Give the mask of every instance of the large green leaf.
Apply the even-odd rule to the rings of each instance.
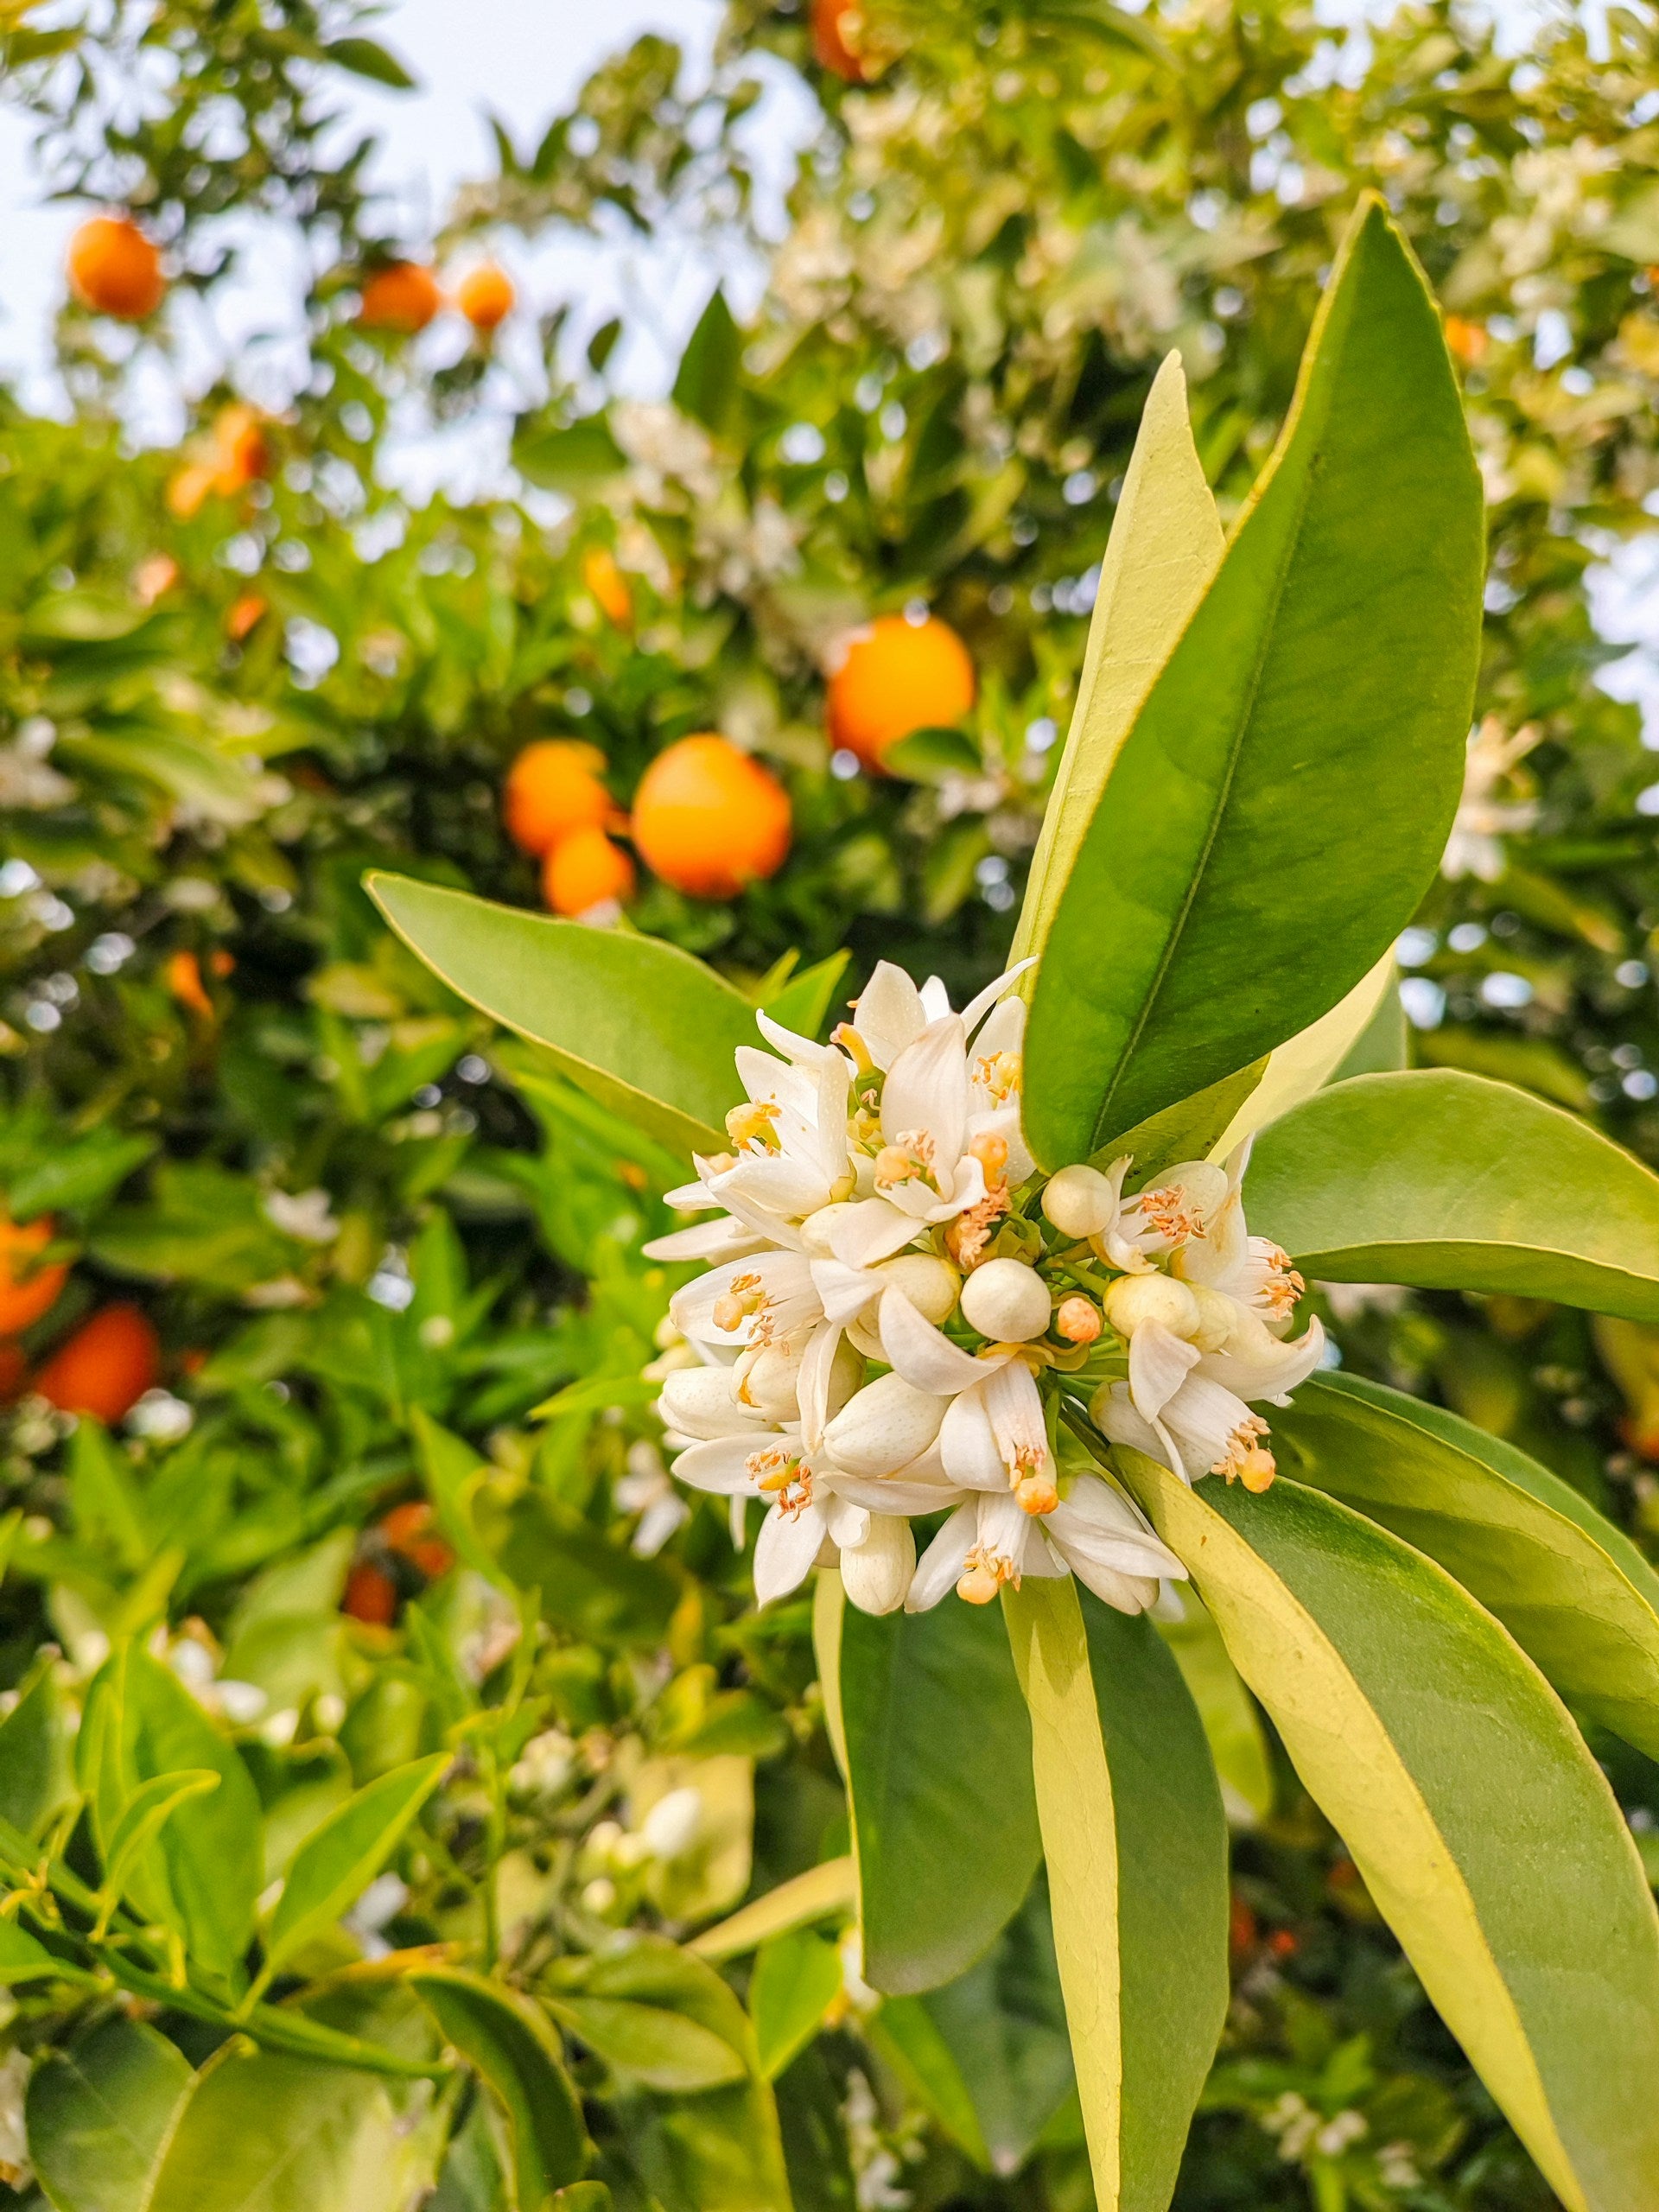
[[[1435,1069],[1356,1077],[1319,1092],[1262,1135],[1244,1186],[1251,1226],[1281,1243],[1306,1274],[1323,1279],[1516,1293],[1645,1321],[1659,1321],[1659,1176],[1569,1113],[1508,1085],[1458,1071]]]
[[[1222,528],[1192,439],[1181,359],[1173,351],[1165,358],[1148,394],[1103,558],[1076,707],[1030,871],[1012,954],[1014,959],[1040,952],[1090,823],[1121,747],[1148,691],[1216,572],[1224,548]]]
[[[1116,1455],[1163,1537],[1186,1562],[1239,1669],[1272,1716],[1304,1783],[1333,1822],[1435,2004],[1569,2212],[1652,2212],[1659,2204],[1659,2102],[1637,2087],[1659,2079],[1659,1925],[1633,1841],[1606,1782],[1554,1693],[1503,1628],[1440,1567],[1336,1500],[1283,1478],[1258,1497],[1211,1479],[1193,1490],[1140,1454]]]
[[[391,1770],[359,1789],[313,1831],[294,1856],[266,1936],[263,1986],[305,1942],[333,1925],[377,1875],[441,1780],[450,1761],[442,1751]]]
[[[1228,1846],[1220,1794],[1201,1723],[1173,1659],[1150,1623],[1104,1607],[1069,1580],[1031,1580],[1003,1599],[1015,1663],[1030,1707],[1034,1770],[1058,1965],[1096,2196],[1103,2212],[1164,2212],[1173,2194],[1189,2126],[1220,2034],[1227,2007]]]
[[[366,886],[394,931],[450,988],[493,1018],[549,1050],[573,1083],[681,1154],[724,1148],[724,1115],[743,1097],[733,1064],[736,1047],[759,1042],[753,1007],[706,965],[671,945],[625,929],[604,930],[501,906],[407,878],[375,873]]]
[[[410,1985],[433,2014],[448,2043],[474,2068],[505,2115],[511,2151],[514,2212],[538,2212],[553,2190],[582,2178],[590,2151],[579,2100],[565,2070],[557,2038],[537,2008],[512,1990],[460,1970],[427,1968],[409,1977]]]
[[[1025,1899],[1042,1851],[1032,1782],[1030,1728],[1002,1624],[995,1611],[950,1601],[924,1613],[874,1617],[842,1605],[839,1574],[821,1577],[816,1620],[821,1681],[835,1684],[860,1891],[860,1920],[865,1979],[888,1994],[912,1993],[954,1979],[983,1952]]]
[[[106,2020],[67,2050],[48,2053],[35,2068],[28,2085],[26,2115],[29,2152],[42,2187],[57,2212],[141,2212],[175,2113],[192,2084],[191,2068],[176,2047],[148,2025],[118,2016]]]
[[[1367,1381],[1337,1375],[1314,1378],[1298,1389],[1293,1407],[1274,1414],[1274,1440],[1287,1471],[1354,1506],[1440,1563],[1500,1619],[1566,1698],[1653,1757],[1659,1759],[1659,1577],[1631,1541],[1566,1483],[1512,1446],[1450,1413]]]
[[[1359,212],[1315,322],[1286,431],[1209,588],[1122,744],[1055,913],[1035,991],[1027,1046],[1027,1134],[1045,1166],[1087,1158],[1113,1134],[1243,1067],[1318,1019],[1361,981],[1408,918],[1434,871],[1460,791],[1479,635],[1483,509],[1460,400],[1431,296],[1408,251],[1375,200]]]

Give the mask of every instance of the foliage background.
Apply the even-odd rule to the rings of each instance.
[[[1449,872],[1402,947],[1415,1057],[1503,1074],[1659,1155],[1652,773],[1636,710],[1598,686],[1586,575],[1649,524],[1659,318],[1659,63],[1650,28],[1562,16],[1518,57],[1478,16],[1440,4],[1334,33],[1299,6],[871,5],[867,34],[883,64],[864,87],[815,67],[800,13],[736,0],[710,86],[683,93],[674,48],[645,38],[603,69],[534,148],[504,143],[435,240],[385,237],[361,152],[326,130],[340,72],[399,67],[351,9],[176,0],[45,31],[3,10],[5,86],[36,117],[54,183],[132,207],[167,244],[175,302],[137,344],[68,308],[57,333],[73,415],[46,420],[0,399],[0,873],[6,1205],[55,1215],[73,1274],[60,1302],[22,1339],[31,1368],[94,1308],[136,1299],[162,1336],[165,1383],[108,1437],[56,1414],[15,1374],[3,1476],[19,1516],[0,1596],[8,1719],[67,1719],[113,1639],[149,1641],[233,1732],[264,1812],[267,1879],[352,1787],[424,1751],[460,1755],[412,1841],[306,1971],[326,1978],[356,1956],[450,1942],[543,1996],[625,1924],[675,1940],[844,1847],[804,1607],[754,1616],[721,1520],[707,1504],[671,1520],[642,1368],[658,1351],[670,1283],[639,1256],[677,1166],[446,995],[378,925],[358,885],[378,864],[533,903],[533,869],[499,826],[505,769],[530,738],[575,733],[601,746],[625,806],[648,760],[690,731],[718,728],[784,777],[796,815],[789,864],[729,906],[645,882],[632,916],[757,988],[785,953],[854,952],[846,989],[880,952],[976,985],[995,972],[1082,657],[1096,566],[1142,399],[1163,353],[1179,346],[1201,448],[1225,514],[1265,458],[1346,210],[1363,185],[1384,191],[1436,283],[1463,369],[1491,527],[1485,744]],[[1551,2201],[1418,1993],[1338,1848],[1266,1738],[1236,1841],[1236,2001],[1179,2203],[1505,2208]],[[931,2018],[842,1988],[818,1951],[773,1961],[789,1986],[819,1989],[776,2088],[781,2144],[802,2208],[860,2203],[1053,2208],[1088,2202],[1039,1916],[983,1985]],[[765,298],[741,329],[712,302],[665,402],[628,399],[606,383],[618,333],[576,349],[559,313],[537,332],[547,397],[518,418],[514,497],[410,508],[376,472],[393,421],[464,422],[503,386],[490,350],[371,340],[351,320],[363,267],[389,250],[445,263],[568,230],[735,238],[767,259]],[[1519,1301],[1334,1294],[1326,1302],[1344,1358],[1444,1400],[1567,1476],[1649,1544],[1659,1526],[1659,1353],[1641,1332]],[[252,207],[296,226],[308,245],[308,372],[269,431],[270,476],[189,516],[170,511],[177,453],[130,451],[120,407],[143,357],[176,346],[180,296],[226,279],[226,212]],[[919,780],[842,776],[822,721],[835,641],[866,615],[925,601],[967,638],[981,671],[967,744],[943,745]],[[620,2204],[766,2203],[779,2141],[766,2092],[642,2087],[626,2059],[581,2061],[590,2122]],[[780,244],[753,236],[742,130],[765,50],[804,72],[824,107]],[[509,2201],[481,2107],[450,2107],[432,2138],[439,2203]],[[96,2016],[16,1990],[6,2039],[27,2061]],[[384,1527],[397,1506],[431,1498],[442,1539],[429,1576]],[[145,120],[110,124],[107,88],[124,70],[158,71],[167,92]],[[1659,1774],[1604,1748],[1640,1838],[1659,1817]],[[353,1565],[396,1583],[399,1611],[382,1628],[341,1613]],[[670,2039],[716,1999],[684,1954],[663,1985]],[[789,2035],[747,1961],[731,1969],[775,2057]],[[607,616],[590,588],[594,549],[614,556],[632,601]],[[673,1791],[697,1796],[691,1843],[650,1808]],[[416,2032],[376,1983],[375,2032]],[[196,2062],[212,2037],[163,2012]]]

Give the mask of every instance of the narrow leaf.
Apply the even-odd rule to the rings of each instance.
[[[1512,1446],[1440,1408],[1357,1377],[1316,1376],[1299,1389],[1293,1405],[1274,1415],[1274,1440],[1287,1471],[1354,1507],[1435,1560],[1497,1617],[1566,1698],[1654,1758],[1659,1758],[1659,1576],[1632,1542],[1566,1483]]]
[[[716,1962],[743,1955],[765,1942],[852,1909],[856,1904],[856,1872],[851,1855],[829,1860],[786,1882],[695,1937],[687,1948],[696,1955]]]
[[[1479,639],[1482,498],[1456,382],[1427,286],[1378,202],[1358,213],[1316,320],[1287,428],[1214,578],[1124,739],[1056,909],[1035,990],[1027,1047],[1027,1135],[1045,1166],[1088,1158],[1109,1135],[1217,1082],[1313,1023],[1361,981],[1408,919],[1434,871],[1460,791]]]
[[[268,1932],[262,1981],[268,1981],[300,1946],[338,1920],[378,1872],[438,1784],[450,1762],[447,1753],[437,1753],[395,1770],[365,1786],[314,1831],[295,1855]]]
[[[774,2080],[815,2036],[831,2005],[841,1996],[844,1981],[839,1948],[807,1929],[770,1939],[760,1948],[750,1982],[749,2000],[760,2069],[767,2080]]]
[[[517,2212],[537,2212],[553,2190],[582,2178],[590,2152],[580,2102],[565,2069],[557,2038],[537,2008],[505,1986],[457,1970],[429,1969],[410,1974],[408,1983],[431,2012],[447,2041],[479,2073],[503,2112],[510,2138]]]
[[[1227,2010],[1227,1841],[1220,1796],[1201,1725],[1173,1660],[1148,1622],[1107,1609],[1067,1580],[1031,1580],[1003,1599],[1014,1655],[1031,1712],[1034,1768],[1058,1965],[1097,2201],[1104,2212],[1163,2212],[1172,2196],[1188,2130]]]
[[[716,434],[727,426],[741,391],[741,336],[721,288],[717,284],[691,334],[680,363],[671,395],[677,407]]]
[[[1284,1246],[1305,1274],[1320,1279],[1513,1293],[1644,1321],[1659,1321],[1659,1176],[1573,1116],[1513,1087],[1462,1072],[1427,1069],[1356,1077],[1325,1089],[1262,1133],[1244,1189],[1251,1224]]]
[[[682,1155],[724,1147],[724,1114],[742,1097],[733,1065],[736,1047],[757,1042],[753,1011],[742,996],[694,957],[664,943],[624,930],[602,930],[500,906],[410,879],[376,873],[365,879],[371,894],[397,933],[458,995],[552,1053],[561,1071],[584,1090]]]
[[[1631,2088],[1659,2077],[1659,1925],[1634,1844],[1607,1783],[1553,1692],[1503,1628],[1439,1567],[1338,1502],[1284,1478],[1256,1498],[1211,1480],[1193,1491],[1141,1455],[1120,1451],[1118,1459],[1162,1536],[1187,1563],[1241,1672],[1272,1716],[1304,1783],[1334,1824],[1439,2010],[1569,2212],[1652,2212],[1659,2204],[1659,2104]]]
[[[182,1805],[193,1798],[207,1795],[220,1787],[221,1776],[213,1770],[189,1770],[156,1777],[142,1785],[124,1808],[108,1836],[104,1892],[111,1904],[118,1898],[129,1869]]]
[[[553,2017],[624,2078],[662,2091],[684,2094],[712,2088],[743,2079],[747,2070],[742,2056],[717,2033],[697,2021],[663,2007],[605,1995],[574,1994],[547,1999]]]

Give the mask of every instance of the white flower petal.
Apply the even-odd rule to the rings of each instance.
[[[755,1486],[747,1467],[748,1458],[764,1443],[766,1431],[758,1435],[725,1438],[696,1444],[675,1458],[671,1469],[676,1478],[691,1486],[718,1495],[753,1495]]]
[[[870,1520],[866,1538],[855,1547],[842,1546],[841,1577],[849,1601],[866,1613],[881,1615],[896,1611],[904,1602],[911,1585],[916,1561],[915,1541],[906,1520],[880,1516]]]
[[[1200,1357],[1198,1349],[1157,1322],[1147,1321],[1135,1330],[1129,1344],[1129,1389],[1136,1408],[1147,1421],[1156,1421]]]
[[[826,1532],[823,1516],[815,1504],[809,1504],[796,1514],[786,1515],[776,1505],[769,1511],[756,1544],[753,1574],[757,1603],[763,1606],[796,1590],[815,1564]]]
[[[826,1230],[833,1256],[849,1268],[865,1268],[892,1255],[914,1239],[918,1229],[918,1222],[880,1198],[870,1198],[837,1209]]]
[[[1007,1004],[1005,995],[1018,979],[1037,963],[1034,956],[1017,963],[970,1001],[963,1010],[961,1018],[965,1030],[970,1036],[981,1020],[992,1007]],[[1022,1032],[1025,1012],[1024,1001],[1012,1002],[1019,1006],[1019,1022],[1012,1031],[1016,1039]],[[981,1049],[986,1051],[1007,1049],[1001,1042],[992,1045],[981,1039]]]
[[[1319,1367],[1324,1356],[1325,1333],[1318,1317],[1313,1317],[1302,1338],[1280,1344],[1263,1329],[1256,1347],[1241,1353],[1233,1351],[1205,1356],[1198,1363],[1197,1374],[1223,1385],[1240,1399],[1287,1402],[1287,1395]]]
[[[925,1516],[952,1508],[962,1502],[962,1490],[945,1479],[922,1479],[918,1469],[925,1468],[928,1455],[893,1475],[878,1478],[861,1478],[833,1469],[831,1477],[836,1495],[845,1497],[874,1513],[891,1516]]]
[[[1079,1573],[1084,1560],[1126,1575],[1152,1580],[1185,1580],[1186,1570],[1119,1492],[1096,1477],[1083,1476],[1043,1522],[1046,1534]]]
[[[1110,1441],[1140,1452],[1185,1478],[1180,1452],[1165,1428],[1147,1421],[1135,1408],[1127,1382],[1119,1382],[1096,1395],[1091,1408],[1097,1425]]]
[[[959,1016],[949,1015],[931,1023],[918,1039],[906,1048],[888,1071],[881,1098],[881,1129],[888,1144],[923,1132],[932,1140],[936,1175],[942,1196],[950,1194],[946,1177],[953,1173],[964,1147],[968,1098],[965,1038]]]
[[[1009,1474],[1000,1452],[982,1388],[953,1396],[940,1428],[939,1447],[945,1471],[952,1482],[972,1490],[995,1492],[1007,1489]]]
[[[876,966],[855,1007],[853,1027],[869,1051],[875,1065],[885,1072],[927,1024],[920,995],[910,976],[891,963],[882,962]]]
[[[919,1390],[944,1397],[979,1384],[1008,1358],[1005,1353],[990,1359],[978,1358],[954,1344],[922,1315],[898,1287],[889,1287],[883,1292],[879,1310],[879,1326],[883,1349],[893,1369]]]
[[[756,1014],[757,1027],[772,1048],[798,1066],[816,1071],[824,1057],[830,1053],[831,1048],[790,1031],[762,1010]]]
[[[641,1249],[645,1258],[668,1262],[701,1261],[715,1265],[762,1249],[766,1241],[746,1224],[728,1217],[651,1239]]]
[[[880,1377],[859,1390],[826,1427],[823,1442],[831,1458],[850,1474],[878,1477],[899,1471],[926,1451],[938,1434],[947,1402],[944,1396],[922,1392],[894,1372]]]
[[[959,1507],[937,1534],[918,1562],[906,1599],[906,1611],[912,1613],[931,1609],[955,1587],[978,1540],[978,1501],[970,1501]]]
[[[842,1548],[856,1547],[865,1541],[870,1531],[871,1516],[868,1510],[837,1492],[831,1492],[823,1498],[822,1509],[827,1532],[832,1541]]]
[[[699,1441],[755,1433],[766,1427],[760,1414],[741,1404],[734,1396],[733,1371],[721,1366],[674,1369],[664,1380],[658,1409],[665,1427]]]
[[[847,1266],[837,1260],[814,1260],[811,1263],[811,1280],[822,1303],[826,1319],[841,1325],[854,1319],[883,1293],[883,1279],[873,1271]]]

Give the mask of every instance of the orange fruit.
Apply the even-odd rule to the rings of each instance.
[[[612,802],[600,778],[606,759],[596,747],[577,740],[555,739],[535,741],[520,751],[508,772],[504,790],[504,820],[510,837],[524,851],[535,856],[547,854],[557,842],[578,830],[601,826],[612,815]]]
[[[382,1568],[365,1560],[351,1567],[341,1603],[341,1611],[365,1624],[385,1627],[392,1624],[397,1607],[397,1591],[393,1580]]]
[[[847,20],[861,16],[855,0],[814,0],[810,20],[810,34],[813,53],[819,65],[850,83],[862,83],[867,76],[866,64],[855,43],[849,43],[849,32],[852,32],[855,40],[858,27]]]
[[[194,517],[216,487],[216,471],[210,464],[194,462],[184,465],[169,479],[166,493],[166,503],[170,512],[179,518],[188,520]]]
[[[140,321],[153,313],[164,298],[167,287],[157,248],[129,218],[105,216],[91,219],[78,228],[71,240],[67,256],[67,276],[73,295],[90,310],[125,321]]]
[[[620,629],[628,626],[633,614],[631,589],[611,551],[605,547],[592,547],[583,556],[580,570],[584,586],[613,625]]]
[[[171,954],[163,967],[163,977],[171,995],[204,1020],[213,1020],[218,1011],[206,988],[198,956],[192,950],[181,950]],[[219,948],[208,956],[209,971],[220,980],[232,971],[235,963],[232,955]]]
[[[268,611],[268,601],[257,591],[240,594],[227,611],[225,619],[225,628],[227,635],[233,643],[244,643]]]
[[[22,1349],[16,1344],[0,1343],[0,1406],[12,1402],[20,1393],[26,1376],[27,1360]]]
[[[635,868],[626,853],[595,825],[576,829],[559,840],[544,856],[542,887],[546,905],[556,913],[569,918],[582,915],[605,903],[626,900],[635,887]]]
[[[1484,326],[1454,315],[1447,315],[1444,321],[1444,333],[1447,346],[1455,358],[1467,366],[1473,366],[1483,358],[1488,348],[1489,334]]]
[[[637,789],[632,820],[633,842],[642,858],[660,878],[690,895],[715,899],[733,898],[747,885],[777,872],[791,848],[791,808],[786,791],[765,766],[716,734],[686,736],[657,756]]]
[[[475,329],[482,333],[492,333],[505,320],[516,303],[516,291],[510,276],[499,265],[487,263],[473,268],[461,280],[455,295],[457,307]]]
[[[867,767],[880,767],[888,748],[917,729],[954,725],[973,707],[976,689],[974,664],[961,639],[949,625],[931,615],[917,624],[906,616],[882,616],[855,635],[828,686],[828,721],[832,744],[853,753]]]
[[[56,1225],[52,1217],[42,1215],[24,1224],[15,1224],[0,1214],[0,1336],[13,1335],[29,1327],[48,1312],[59,1296],[69,1272],[66,1263],[51,1263],[30,1268],[29,1262],[52,1241]]]
[[[362,328],[410,336],[423,329],[442,308],[443,296],[433,271],[423,264],[397,261],[378,270],[364,283],[357,320]]]
[[[410,1562],[429,1580],[443,1574],[454,1562],[454,1552],[444,1538],[435,1530],[433,1509],[429,1502],[416,1499],[392,1509],[380,1522],[378,1532],[388,1548]]]
[[[149,1319],[132,1304],[117,1304],[101,1309],[75,1332],[37,1372],[31,1388],[62,1411],[91,1415],[109,1427],[119,1421],[160,1378],[162,1347]]]
[[[220,409],[212,429],[212,444],[216,469],[214,489],[222,496],[229,497],[270,473],[271,454],[263,418],[257,409],[238,401]]]

